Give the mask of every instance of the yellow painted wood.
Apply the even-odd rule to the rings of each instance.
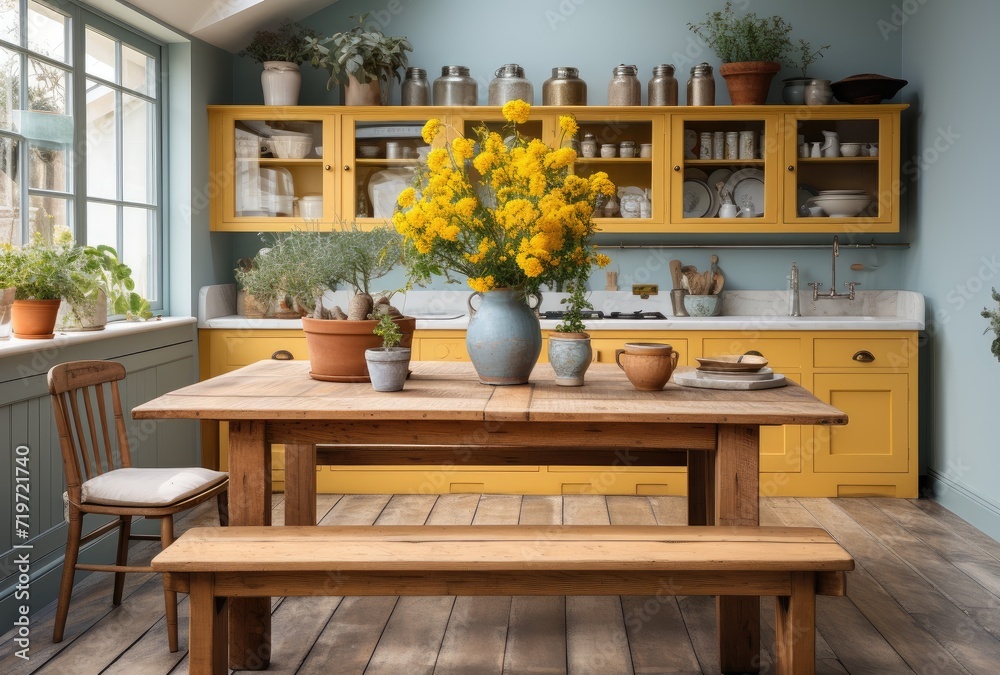
[[[652,143],[652,158],[579,159],[573,170],[582,175],[605,170],[617,185],[651,189],[651,218],[595,218],[599,231],[610,233],[685,233],[894,232],[899,230],[900,116],[906,105],[826,106],[818,117],[816,109],[792,106],[663,107],[626,109],[595,106],[580,108],[536,107],[523,131],[554,145],[559,140],[558,116],[573,113],[583,131],[593,131],[601,142],[618,144],[623,140]],[[322,122],[323,159],[286,160],[264,159],[261,165],[286,167],[293,175],[297,196],[307,192],[324,194],[324,228],[356,213],[359,190],[365,190],[373,173],[384,168],[413,165],[411,160],[365,159],[355,158],[355,130],[358,124],[372,122],[420,124],[434,116],[449,124],[449,131],[436,142],[441,144],[462,130],[468,136],[480,121],[500,131],[503,118],[496,107],[459,108],[423,107],[406,108],[322,106],[300,107],[248,106],[210,106],[210,166],[215,182],[205,196],[211,203],[211,229],[219,231],[286,231],[303,224],[300,218],[236,217],[234,126],[239,119]],[[683,185],[685,168],[698,168],[708,173],[720,167],[757,167],[765,174],[765,206],[761,218],[683,218]],[[880,207],[876,217],[836,218],[802,217],[798,211],[797,187],[802,174],[819,190],[861,186],[879,199]],[[748,160],[715,160],[685,159],[683,141],[685,128],[710,131],[764,130],[763,158]],[[818,140],[818,128],[826,124],[841,131],[841,142],[856,141],[870,137],[878,139],[878,157],[798,159],[797,132],[801,123],[807,126],[810,140]],[[359,218],[361,227],[370,227],[383,220]],[[851,138],[851,129],[866,129],[864,138]]]
[[[907,472],[910,460],[907,444],[908,387],[906,374],[817,373],[814,377],[813,390],[816,396],[848,413],[851,423],[843,428],[813,430],[813,445],[814,468],[816,472],[854,471],[875,472]]]
[[[917,403],[915,394],[917,384],[916,333],[903,331],[760,331],[751,333],[740,331],[592,331],[596,361],[613,362],[615,349],[632,340],[668,342],[681,353],[681,365],[697,365],[695,357],[759,350],[777,371],[849,413],[850,425],[835,430],[831,441],[825,430],[790,426],[762,428],[760,490],[763,495],[798,496],[878,495],[914,498],[917,494]],[[398,493],[441,493],[474,491],[523,494],[686,494],[686,469],[669,466],[655,471],[639,467],[474,467],[461,465],[441,468],[382,466],[321,467],[317,471],[319,492]],[[298,360],[308,356],[296,346],[303,336],[298,330],[202,330],[200,337],[202,378],[218,375],[272,354],[276,349],[289,349]],[[418,330],[413,338],[415,360],[467,361],[463,330]],[[228,445],[226,425],[206,424],[210,432],[203,435],[203,456],[210,467],[217,458],[225,468]],[[275,445],[272,457],[276,490],[284,489],[284,447]],[[850,359],[861,349],[870,350],[877,359],[869,365]],[[841,452],[848,442],[858,445],[856,453]],[[883,429],[892,430],[887,446]]]

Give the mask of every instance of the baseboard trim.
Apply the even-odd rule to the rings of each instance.
[[[1000,505],[993,501],[979,494],[960,482],[933,469],[928,469],[928,482],[929,496],[942,505],[991,537],[1000,541]]]

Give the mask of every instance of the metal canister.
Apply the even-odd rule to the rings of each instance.
[[[678,83],[674,76],[675,68],[672,64],[662,64],[653,67],[653,77],[648,84],[648,106],[676,106],[678,98]]]
[[[478,102],[478,82],[471,76],[469,67],[452,65],[442,67],[442,75],[433,81],[433,105],[440,106],[476,106]]]
[[[411,67],[406,70],[404,79],[401,86],[401,104],[404,106],[425,106],[430,104],[430,84],[428,80],[424,69],[415,67]]]
[[[505,64],[496,70],[494,79],[490,82],[488,90],[488,105],[495,106],[501,106],[509,101],[519,99],[533,105],[533,84],[526,78],[524,69],[517,64]]]
[[[552,77],[543,82],[542,93],[542,105],[549,106],[587,105],[587,83],[579,77],[579,69],[572,67],[554,67],[552,71]]]
[[[613,68],[613,76],[608,86],[608,106],[636,106],[641,105],[641,85],[637,76],[637,67],[633,65],[627,65],[621,64]]]
[[[687,105],[698,106],[715,106],[715,84],[712,67],[707,63],[702,63],[692,67],[690,78],[687,83]]]

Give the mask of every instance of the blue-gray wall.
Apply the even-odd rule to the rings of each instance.
[[[1000,366],[988,349],[994,334],[982,335],[987,323],[979,314],[985,305],[994,306],[989,287],[1000,287],[1000,249],[995,202],[996,155],[1000,146],[1000,128],[995,122],[1000,96],[989,73],[1000,52],[996,40],[996,26],[1000,24],[1000,4],[992,0],[966,0],[960,4],[937,2],[899,3],[910,11],[898,11],[888,25],[902,24],[904,76],[910,82],[905,99],[913,106],[908,117],[915,143],[910,149],[915,169],[910,200],[912,248],[904,258],[903,285],[926,295],[929,314],[934,317],[927,330],[931,336],[921,375],[925,380],[930,424],[923,453],[936,499],[996,538],[1000,538],[1000,457],[996,418],[1000,396]]]

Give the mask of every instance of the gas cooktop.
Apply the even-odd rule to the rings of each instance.
[[[602,311],[585,311],[580,313],[583,320],[599,320],[604,319],[627,320],[664,320],[668,318],[660,312],[645,312],[641,311],[627,312],[621,312],[617,311],[608,313],[607,314]],[[562,320],[565,316],[565,311],[547,311],[540,313],[540,318],[545,319]]]

